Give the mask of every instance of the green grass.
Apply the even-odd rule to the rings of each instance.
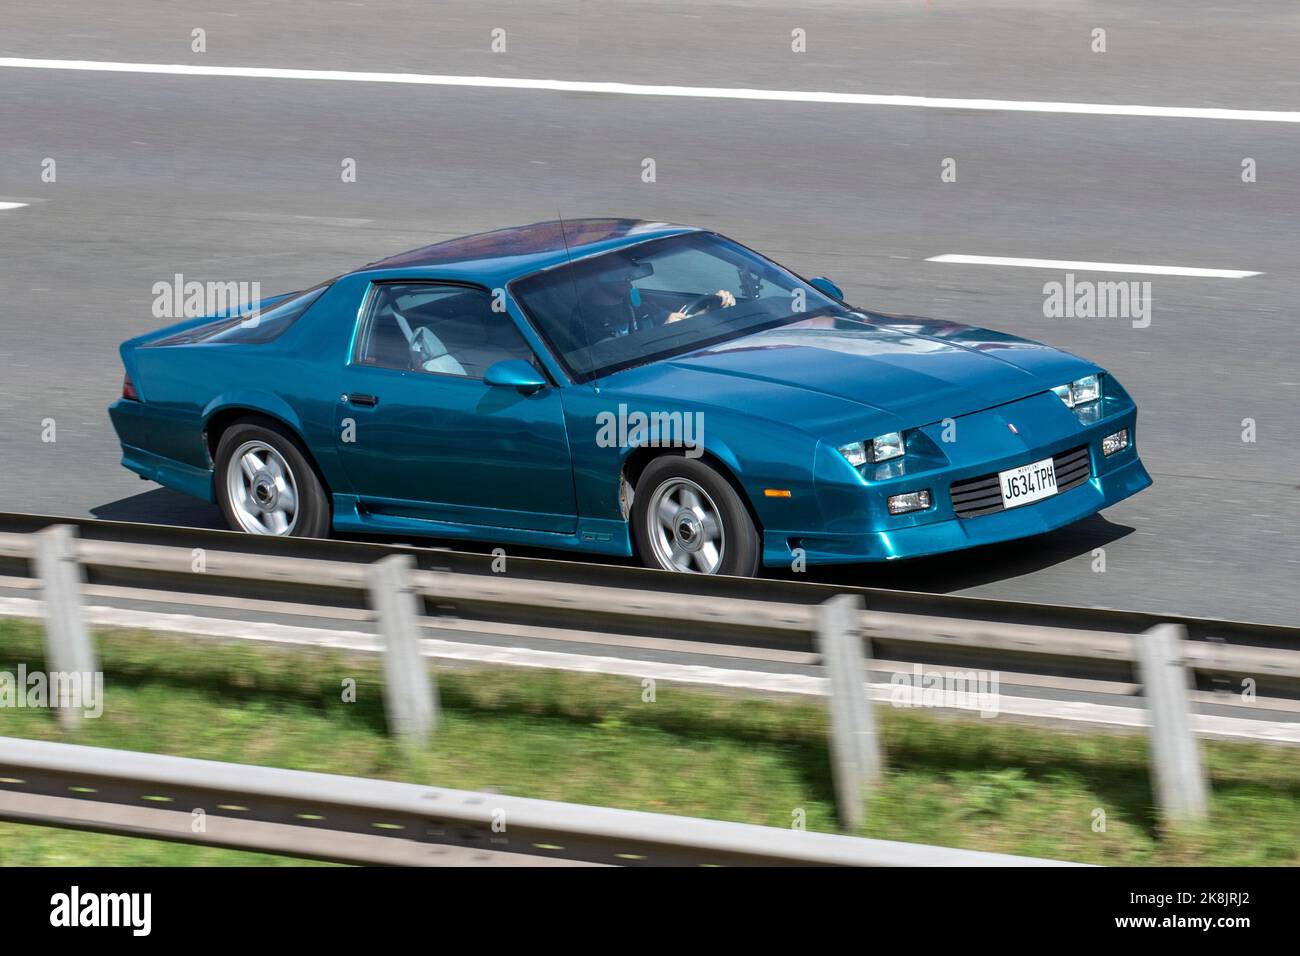
[[[92,745],[408,781],[451,787],[789,827],[800,816],[813,831],[836,829],[823,706],[817,702],[751,699],[659,685],[655,702],[644,702],[639,681],[525,670],[439,670],[443,721],[434,741],[420,753],[407,753],[386,736],[379,663],[372,659],[107,631],[97,636],[106,697],[104,715],[65,735],[49,711],[0,708],[0,735],[71,741]],[[1214,794],[1210,823],[1163,833],[1152,810],[1145,737],[1056,732],[996,721],[944,719],[925,712],[880,708],[888,765],[886,782],[867,807],[866,836],[1111,864],[1300,864],[1300,762],[1294,749],[1211,742],[1203,748]],[[0,823],[0,864],[127,864],[218,865],[293,863],[273,857]],[[29,622],[0,621],[0,671],[44,668],[41,630]],[[344,702],[344,681],[356,681],[356,702]],[[1096,810],[1105,811],[1105,832],[1093,831]]]

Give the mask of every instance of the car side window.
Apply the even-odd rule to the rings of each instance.
[[[533,363],[533,353],[507,313],[492,310],[492,294],[480,288],[426,283],[390,283],[373,285],[354,359],[357,364],[482,380],[488,367],[498,361],[515,358]]]

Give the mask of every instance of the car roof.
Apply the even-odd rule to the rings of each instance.
[[[385,273],[408,278],[440,278],[502,285],[516,278],[575,259],[632,245],[651,239],[698,231],[695,227],[633,219],[605,218],[587,218],[568,220],[551,220],[479,233],[448,240],[399,254],[370,264],[355,272],[360,273]]]

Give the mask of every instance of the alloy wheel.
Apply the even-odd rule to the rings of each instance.
[[[716,573],[722,564],[725,546],[725,532],[719,510],[706,491],[692,480],[678,477],[667,480],[655,489],[647,512],[648,534],[656,561],[665,570],[710,574]]]

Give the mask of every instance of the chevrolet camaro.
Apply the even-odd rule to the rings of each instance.
[[[708,230],[630,219],[543,222],[455,239],[388,258],[308,289],[185,321],[123,343],[124,393],[109,409],[128,470],[218,505],[232,528],[250,533],[325,537],[332,532],[434,537],[628,556],[669,571],[753,575],[763,566],[864,562],[919,556],[1031,536],[1075,522],[1136,493],[1152,483],[1136,452],[1135,403],[1115,378],[1088,360],[1013,335],[947,322],[882,314],[850,306],[831,280],[802,278],[750,249]]]

